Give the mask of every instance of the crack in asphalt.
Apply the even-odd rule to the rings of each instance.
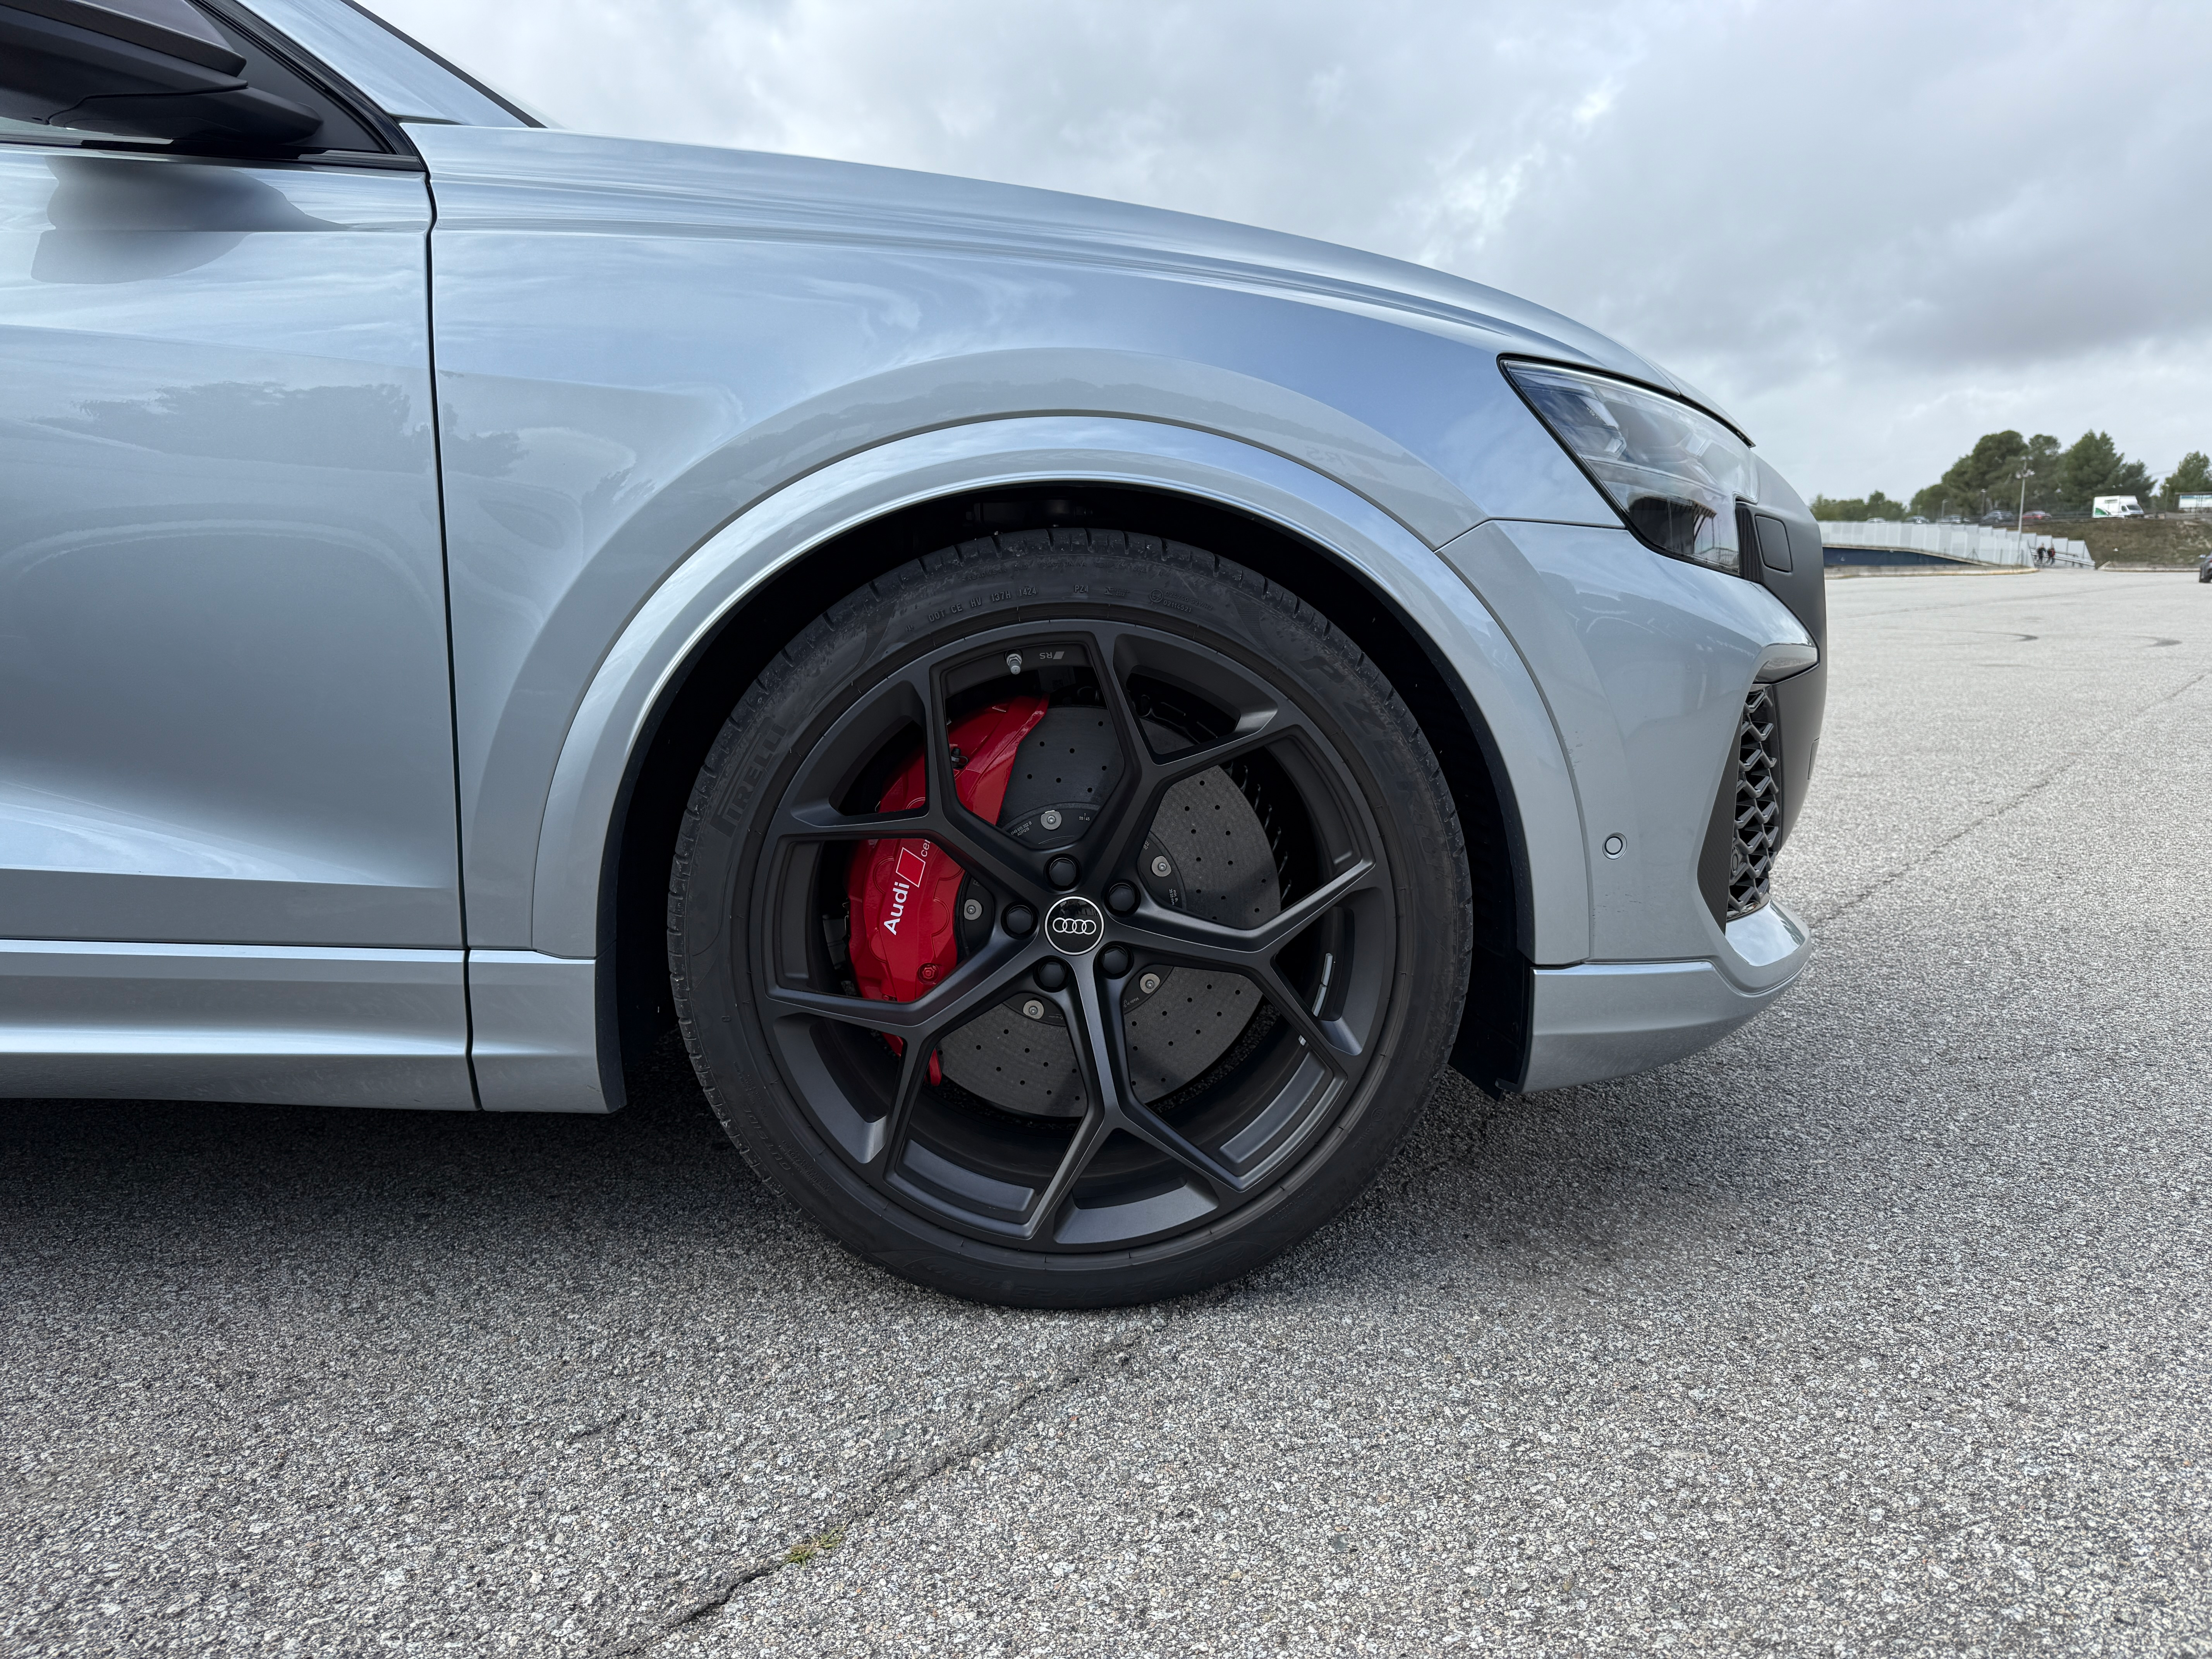
[[[2200,672],[2164,696],[2153,699],[2105,732],[2096,742],[2084,745],[2046,774],[1930,845],[1907,861],[1885,870],[1865,886],[1826,910],[1808,913],[1808,921],[1816,927],[1826,927],[1917,871],[1966,837],[2026,804],[2094,755],[2109,751],[2112,743],[2133,726],[2212,677],[2212,669]]]
[[[1006,1444],[1022,1418],[1041,1401],[1066,1395],[1127,1355],[1159,1324],[1148,1322],[1095,1343],[1077,1362],[1056,1373],[1030,1382],[994,1410],[986,1412],[972,1432],[939,1446],[933,1455],[902,1458],[887,1466],[868,1491],[842,1513],[825,1516],[792,1547],[748,1559],[710,1582],[705,1592],[647,1631],[623,1638],[601,1651],[600,1659],[617,1659],[643,1653],[664,1638],[723,1608],[742,1589],[789,1567],[804,1565],[815,1553],[799,1553],[808,1544],[832,1536],[841,1539],[883,1512],[890,1503],[920,1489],[964,1462],[998,1451]],[[1199,1300],[1218,1300],[1220,1292]]]

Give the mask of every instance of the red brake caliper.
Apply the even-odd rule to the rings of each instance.
[[[926,838],[869,842],[855,854],[848,877],[850,957],[857,987],[867,999],[910,1002],[938,982],[957,963],[956,898],[966,872],[950,854]],[[997,822],[1019,744],[1048,710],[1044,699],[1021,696],[981,710],[954,725],[949,734],[956,766],[956,792],[960,804],[988,822]],[[882,811],[917,810],[927,803],[924,757],[918,753],[886,790],[878,805]],[[937,1056],[930,1054],[927,1076],[933,1085],[942,1080]],[[900,1038],[885,1036],[895,1054],[903,1049]]]

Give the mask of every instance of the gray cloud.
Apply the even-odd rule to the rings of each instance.
[[[1808,493],[1913,489],[1993,426],[2073,434],[2094,424],[2160,471],[2212,441],[2206,354],[2212,337],[2212,221],[2200,204],[2212,112],[2200,76],[2212,52],[2212,12],[2196,0],[2011,3],[1577,3],[1116,0],[1116,4],[788,0],[552,0],[525,9],[481,0],[379,0],[393,21],[568,125],[587,130],[820,155],[1105,195],[1259,223],[1419,260],[1503,287],[1599,326],[1710,390]]]

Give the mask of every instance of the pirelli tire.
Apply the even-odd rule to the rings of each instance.
[[[674,1008],[708,1099],[757,1175],[851,1250],[911,1280],[983,1301],[1043,1308],[1127,1304],[1190,1292],[1245,1275],[1326,1224],[1370,1183],[1430,1097],[1459,1024],[1471,945],[1470,883],[1461,831],[1434,754],[1388,680],[1323,614],[1249,569],[1194,547],[1118,532],[1059,530],[1005,535],[949,547],[855,590],[803,631],[742,696],[698,773],[672,862],[667,933]],[[860,911],[855,868],[887,845],[951,854],[961,868],[959,910],[905,1001],[855,985],[884,915]],[[963,805],[954,722],[979,708],[1036,721],[994,820]],[[888,779],[927,774],[927,803],[893,823],[879,809]],[[1088,924],[1048,941],[1038,919],[1066,896]]]

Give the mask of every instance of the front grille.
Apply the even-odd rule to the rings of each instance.
[[[1781,829],[1780,752],[1777,706],[1770,686],[1756,684],[1746,702],[1736,738],[1732,840],[1724,921],[1731,921],[1754,911],[1769,902],[1773,859]]]

